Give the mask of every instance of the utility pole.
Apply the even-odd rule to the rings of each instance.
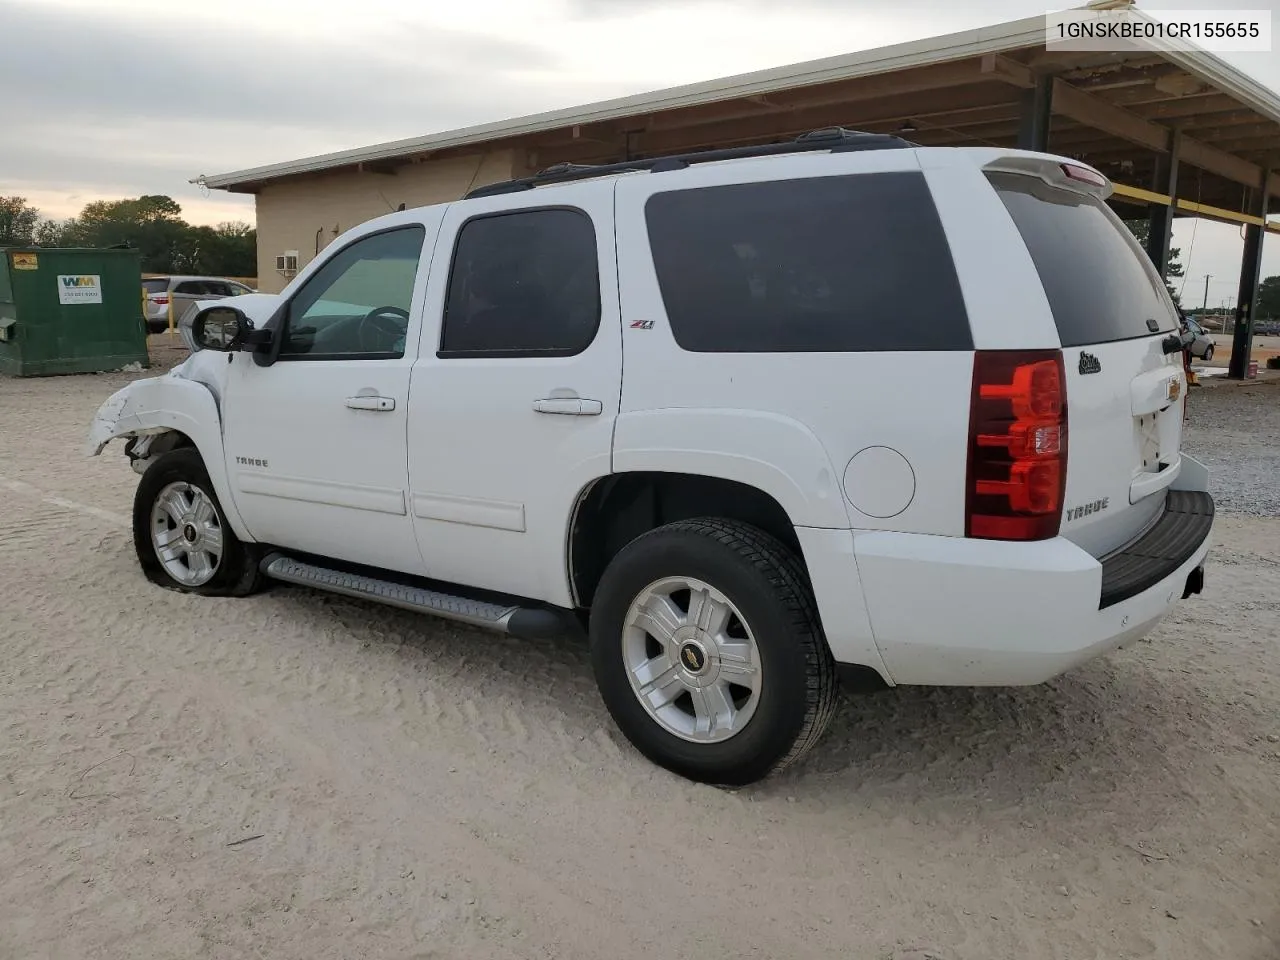
[[[1205,275],[1205,283],[1204,296],[1202,304],[1202,310],[1207,309],[1207,301],[1209,286],[1211,275]]]

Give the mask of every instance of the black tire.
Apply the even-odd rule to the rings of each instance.
[[[135,493],[133,512],[133,531],[136,554],[144,574],[152,583],[181,592],[209,596],[246,596],[258,589],[262,581],[258,568],[259,552],[257,546],[240,542],[225,520],[223,512],[199,452],[194,447],[181,447],[160,455],[145,471]],[[197,586],[185,584],[171,575],[162,562],[151,536],[152,510],[157,498],[168,485],[176,482],[188,484],[203,493],[212,504],[222,536],[222,551],[212,578]]]
[[[747,524],[713,517],[672,523],[642,535],[621,550],[608,566],[596,591],[590,617],[591,654],[597,683],[610,714],[626,738],[650,761],[693,781],[729,786],[753,783],[800,760],[825,732],[839,703],[835,666],[824,637],[810,587],[798,557],[775,537]],[[671,576],[696,578],[718,589],[737,607],[756,639],[763,681],[755,711],[741,731],[718,743],[695,743],[672,734],[652,717],[633,691],[623,653],[623,633],[627,612],[635,598],[649,585]]]
[[[1211,346],[1207,347],[1202,359],[1206,362],[1211,362],[1214,354],[1214,345],[1209,345]]]

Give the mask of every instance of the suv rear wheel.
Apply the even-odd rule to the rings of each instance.
[[[833,663],[822,634],[814,601],[799,559],[777,539],[749,525],[721,519],[698,519],[670,524],[641,536],[619,552],[606,571],[595,595],[590,622],[593,666],[605,705],[628,740],[651,761],[695,781],[732,785],[751,783],[800,759],[821,736],[833,716],[839,698]]]
[[[260,585],[256,550],[240,541],[227,524],[198,450],[183,446],[161,455],[146,469],[135,493],[133,516],[135,548],[143,573],[155,584],[184,592],[215,596],[246,596]]]

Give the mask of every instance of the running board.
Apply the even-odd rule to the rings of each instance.
[[[280,553],[271,553],[261,560],[260,571],[272,579],[355,598],[369,600],[419,613],[431,615],[527,639],[545,639],[562,635],[572,629],[569,612],[476,600],[419,587],[400,584],[370,576],[336,570],[300,561]]]

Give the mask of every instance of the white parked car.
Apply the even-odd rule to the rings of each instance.
[[[207,301],[247,295],[255,292],[244,284],[224,278],[216,277],[173,275],[164,275],[144,278],[142,282],[143,293],[145,297],[145,318],[149,332],[159,332],[167,329],[171,313],[177,326],[188,309],[199,300]]]
[[[1111,185],[1095,170],[1056,156],[998,149],[921,149],[894,138],[829,130],[786,144],[589,169],[568,168],[477,190],[461,201],[390,214],[349,230],[276,296],[258,295],[202,308],[192,330],[202,349],[166,376],[136,381],[104,403],[90,429],[90,454],[119,437],[140,474],[133,527],[140,567],[154,583],[199,595],[245,595],[269,580],[308,585],[531,638],[587,628],[599,690],[621,732],[652,761],[701,782],[749,783],[798,759],[818,740],[836,708],[838,679],[849,685],[1034,685],[1149,633],[1181,598],[1200,591],[1214,510],[1204,466],[1180,452],[1185,386],[1175,308],[1142,250],[1104,202]]]
[[[1203,328],[1197,321],[1187,316],[1183,322],[1190,340],[1188,348],[1192,356],[1207,362],[1212,361],[1215,349],[1215,344],[1210,333]]]

